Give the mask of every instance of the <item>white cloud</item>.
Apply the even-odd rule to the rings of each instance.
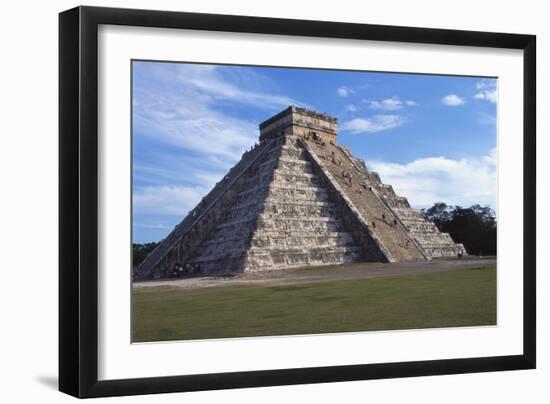
[[[139,68],[141,73],[137,77],[134,101],[134,127],[136,136],[148,136],[156,141],[204,155],[208,159],[216,159],[224,166],[231,165],[239,159],[245,149],[254,143],[258,135],[257,123],[236,118],[218,111],[214,107],[217,100],[227,100],[232,102],[249,104],[268,109],[267,117],[272,113],[289,105],[299,103],[285,96],[274,95],[274,91],[261,91],[260,86],[268,87],[257,78],[249,80],[255,84],[254,89],[246,89],[247,81],[240,79],[246,83],[238,87],[227,77],[220,75],[215,66],[201,65],[190,65],[153,64]]]
[[[418,159],[406,164],[400,164],[377,161],[368,161],[367,165],[371,170],[379,173],[384,183],[392,184],[397,194],[407,197],[412,206],[419,207],[428,207],[439,201],[452,205],[469,206],[473,204],[488,205],[496,209],[496,168],[497,158],[496,149],[492,149],[487,155],[475,158],[455,160],[443,157],[433,157]]]
[[[496,86],[496,79],[489,79],[486,78],[482,79],[476,83],[476,88],[479,90],[487,88],[495,88]]]
[[[405,123],[405,119],[398,115],[376,115],[369,118],[356,118],[342,124],[342,130],[346,130],[352,133],[374,133],[393,128],[400,126]]]
[[[380,101],[368,101],[368,104],[370,108],[375,109],[386,110],[390,111],[397,110],[401,109],[403,107],[403,103],[400,99],[396,97],[392,97],[392,98],[385,99]]]
[[[355,112],[359,111],[359,109],[356,105],[352,104],[350,104],[346,106],[346,109],[351,112]]]
[[[251,145],[257,138],[257,125],[212,111],[207,106],[196,104],[189,110],[185,110],[189,100],[181,99],[181,104],[173,105],[174,98],[173,99],[156,100],[136,114],[134,122],[144,136],[150,137],[162,142],[198,153],[217,156],[226,161],[236,161],[245,149]]]
[[[474,98],[488,101],[493,103],[497,102],[498,95],[497,88],[497,83],[496,79],[482,79],[476,83],[476,88],[478,91],[474,96]]]
[[[488,153],[488,154],[482,157],[485,162],[496,167],[497,163],[498,156],[496,148],[492,148]]]
[[[354,90],[350,88],[345,86],[342,86],[337,89],[338,96],[339,95],[342,97],[346,97],[349,95],[354,93],[355,92]]]
[[[413,106],[417,105],[415,101],[411,100],[407,100],[403,101],[398,97],[393,97],[381,100],[363,100],[363,102],[368,104],[369,108],[381,110],[392,111],[401,109],[405,106]]]
[[[203,187],[171,186],[151,186],[134,190],[133,195],[133,208],[135,213],[140,214],[165,215],[176,215],[182,219],[184,214],[195,207],[209,189]]]
[[[475,94],[474,98],[488,101],[494,103],[498,102],[497,101],[497,90],[495,89],[493,90],[485,90]]]
[[[234,102],[249,104],[262,108],[280,107],[282,108],[291,105],[300,105],[305,106],[297,101],[288,97],[281,95],[274,95],[267,93],[261,93],[243,90],[225,81],[216,74],[208,74],[201,77],[194,77],[184,74],[178,75],[178,79],[182,82],[191,85],[204,92],[213,98],[230,100]]]
[[[454,94],[449,94],[442,98],[441,102],[445,105],[450,106],[456,106],[463,105],[465,102],[462,98]]]

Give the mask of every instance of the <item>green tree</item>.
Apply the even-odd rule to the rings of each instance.
[[[133,267],[137,267],[146,257],[150,252],[154,250],[159,243],[153,242],[142,244],[134,243],[133,246],[133,258],[132,256]]]
[[[449,233],[452,239],[458,243],[463,243],[468,253],[474,255],[496,255],[497,251],[497,225],[495,213],[490,207],[477,204],[466,208],[459,206],[449,206],[442,202],[438,202],[432,207],[428,209],[422,209],[422,213],[426,219],[434,222],[440,231]]]
[[[431,208],[427,209],[422,209],[422,212],[425,218],[435,223],[438,227],[446,223],[450,220],[451,211],[451,207],[446,204],[442,202],[436,202]]]

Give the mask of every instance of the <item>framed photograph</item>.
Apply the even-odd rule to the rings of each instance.
[[[60,148],[59,390],[81,398],[510,370],[532,369],[536,366],[535,207],[536,38],[527,35],[143,10],[79,7],[59,14]]]

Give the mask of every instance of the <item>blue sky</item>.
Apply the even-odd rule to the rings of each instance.
[[[338,117],[338,141],[351,149],[355,156],[365,159],[368,169],[379,172],[384,182],[393,185],[399,195],[406,196],[414,207],[428,207],[439,200],[453,205],[468,206],[475,203],[496,207],[496,128],[497,80],[488,78],[259,67],[133,61],[133,230],[134,242],[160,241],[184,217],[257,139],[259,123],[292,104],[306,107]]]

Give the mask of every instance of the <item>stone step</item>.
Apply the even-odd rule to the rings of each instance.
[[[252,197],[254,198],[258,198],[261,196],[261,192],[263,191],[267,191],[268,189],[268,184],[256,184],[237,193],[236,197],[235,198],[235,202],[239,202],[241,200],[248,200]]]
[[[305,217],[277,219],[278,218],[270,219],[263,219],[260,215],[259,220],[261,222],[274,222],[297,223],[324,223],[322,224],[331,223],[339,223],[338,219],[334,217]]]
[[[250,242],[248,238],[244,239],[236,240],[218,243],[206,243],[199,253],[196,255],[201,256],[207,256],[228,254],[232,255],[236,255],[240,252],[243,252],[247,250],[250,244]]]
[[[345,237],[351,236],[351,233],[343,231],[292,231],[294,230],[286,231],[272,231],[260,229],[254,232],[254,237],[272,237],[276,238],[295,237],[317,237],[321,236],[328,237],[336,237],[340,236]]]
[[[266,203],[281,204],[287,204],[291,205],[294,204],[311,205],[332,203],[328,201],[328,198],[323,198],[320,196],[314,196],[310,199],[302,198],[293,198],[289,196],[284,197],[276,198],[269,197],[271,198],[266,199]]]
[[[292,147],[294,148],[283,148],[281,151],[281,157],[286,158],[290,158],[304,160],[308,157],[304,149],[300,148]]]
[[[242,240],[250,240],[251,236],[255,239],[264,240],[268,238],[277,240],[315,239],[323,238],[334,239],[339,239],[343,241],[353,240],[352,234],[348,232],[334,232],[322,231],[318,232],[310,231],[291,231],[282,233],[278,231],[262,231],[258,230],[248,237],[244,237],[233,233],[222,234],[222,233],[217,234],[217,236],[210,239],[204,243],[206,245],[233,242],[239,243]]]
[[[272,181],[273,175],[272,173],[268,172],[264,173],[259,173],[256,175],[250,176],[246,178],[243,180],[242,187],[245,189],[249,188],[253,186],[267,186]]]
[[[281,207],[285,209],[293,207],[317,207],[330,208],[335,207],[333,203],[326,200],[309,200],[291,199],[288,201],[272,198],[270,197],[265,200],[265,205],[267,209],[272,206]]]
[[[353,238],[348,232],[346,237],[342,235],[336,236],[324,236],[306,237],[302,236],[292,237],[262,237],[254,236],[250,244],[252,248],[297,248],[301,247],[306,249],[313,248],[343,246],[355,246]]]
[[[282,137],[280,137],[272,143],[270,147],[267,150],[267,152],[273,152],[282,150],[287,149],[300,149],[302,145],[298,145],[297,140],[296,138]]]
[[[235,224],[241,222],[248,222],[257,218],[260,214],[261,205],[258,204],[252,208],[244,208],[237,210],[231,210],[227,212],[224,218],[224,223],[220,224],[216,229],[222,229],[226,223]]]
[[[260,184],[256,184],[239,192],[236,196],[236,201],[248,199],[252,196],[257,197],[260,192],[268,190],[269,196],[276,197],[280,195],[284,196],[288,195],[289,197],[296,198],[300,196],[305,197],[310,197],[316,195],[322,196],[324,199],[328,195],[326,190],[318,186],[299,184],[290,184],[279,181],[277,182],[273,182],[269,185],[264,183]]]
[[[328,200],[328,194],[325,189],[312,187],[291,187],[287,186],[283,187],[281,186],[273,185],[268,189],[267,199],[274,199],[284,201],[324,201]]]
[[[434,249],[439,248],[443,249],[444,248],[454,248],[455,250],[458,248],[456,244],[454,243],[427,243],[423,245],[423,247],[428,248]]]
[[[217,230],[219,230],[232,227],[239,225],[250,224],[256,221],[257,217],[252,217],[254,218],[241,218],[233,220],[227,221],[225,221],[219,225],[218,224]]]
[[[414,221],[405,219],[404,221],[400,216],[400,218],[402,223],[407,226],[413,228],[435,228],[438,232],[436,224],[435,226],[435,223],[424,220],[416,220]]]
[[[338,246],[334,247],[326,248],[323,247],[302,249],[304,248],[282,249],[249,249],[247,253],[243,250],[226,251],[224,254],[206,255],[192,258],[189,262],[193,263],[204,264],[209,262],[222,261],[246,256],[248,260],[252,259],[259,260],[276,260],[282,257],[299,257],[311,257],[322,261],[323,257],[329,258],[332,254],[360,254],[362,250],[358,247],[343,247]]]
[[[258,208],[263,208],[263,203],[262,199],[243,198],[243,199],[236,203],[228,209],[230,210],[228,211],[236,211],[244,209],[256,210]]]
[[[311,168],[311,163],[304,159],[299,159],[287,157],[273,157],[269,159],[258,164],[261,168],[265,167],[270,168],[274,166],[279,167],[303,167],[304,169]]]
[[[418,239],[427,240],[438,240],[436,241],[445,240],[443,241],[454,243],[454,242],[448,233],[430,232],[427,232],[423,233],[413,233],[414,236],[420,238]]]
[[[269,203],[265,205],[261,215],[265,216],[280,215],[280,217],[326,217],[327,215],[334,216],[335,214],[335,209],[333,203],[322,202],[322,205],[312,203],[309,204],[283,203],[277,202],[279,203]]]
[[[411,228],[411,229],[418,228],[434,229],[437,231],[439,231],[434,223],[423,220],[423,221],[418,220],[420,221],[401,220],[403,224]]]
[[[312,167],[311,163],[305,158],[301,158],[286,156],[274,156],[272,155],[267,158],[263,160],[259,160],[256,164],[257,165],[257,169],[261,170],[284,169],[293,170],[294,173],[299,172],[310,170]],[[290,150],[286,150],[294,154],[299,153],[301,149],[292,149]]]
[[[248,217],[227,221],[221,224],[216,228],[215,232],[223,231],[230,232],[246,232],[250,228],[254,228],[254,226],[263,231],[269,230],[286,231],[338,231],[342,229],[342,223],[338,220],[332,217],[319,217],[315,218],[293,217],[278,218],[280,217],[269,218],[265,218],[261,216],[252,215]]]
[[[423,217],[415,216],[405,216],[399,213],[397,213],[397,214],[404,223],[406,222],[415,223],[432,223],[433,225],[433,222],[429,222],[425,219]]]
[[[440,232],[436,229],[438,228],[431,228],[427,226],[417,227],[413,227],[405,225],[405,226],[410,234],[419,236],[423,234],[428,234],[426,235],[433,234],[440,234]]]
[[[286,206],[299,207],[310,207],[329,208],[333,208],[334,204],[325,200],[317,200],[295,199],[291,198],[285,199],[278,199],[271,197],[265,198],[264,202],[252,200],[245,200],[234,205],[230,209],[230,211],[249,210],[257,211],[256,208],[260,207],[262,211],[268,210],[275,206],[282,209]]]
[[[348,263],[358,260],[362,253],[360,248],[346,247],[335,247],[331,248],[317,249],[305,251],[283,251],[279,253],[259,254],[260,253],[249,254],[246,259],[246,269],[252,271],[256,270],[275,269],[316,265],[324,265]]]
[[[248,251],[248,256],[259,256],[287,254],[301,254],[305,253],[312,254],[316,254],[324,252],[362,252],[361,248],[353,245],[316,246],[302,245],[298,245],[281,248],[275,246],[265,247],[251,247]]]
[[[352,237],[327,237],[320,236],[307,238],[303,237],[291,238],[261,238],[255,237],[251,240],[247,239],[234,240],[222,242],[215,242],[207,243],[198,256],[211,256],[229,254],[233,256],[237,255],[242,251],[262,251],[266,253],[272,251],[306,251],[318,249],[329,249],[337,247],[356,247]]]
[[[273,176],[273,180],[272,185],[279,186],[289,186],[289,185],[293,187],[298,186],[310,186],[315,187],[319,186],[319,176],[312,174],[292,174],[276,171]]]
[[[429,241],[421,241],[417,240],[422,247],[425,248],[432,248],[441,247],[456,246],[455,242],[444,240],[446,241],[437,241],[433,240]]]
[[[278,212],[272,211],[274,212],[261,212],[260,219],[265,221],[270,220],[284,220],[286,221],[291,219],[300,220],[305,219],[311,217],[306,214],[300,211],[284,211]],[[331,208],[327,209],[323,208],[319,211],[311,210],[312,214],[317,218],[330,218],[334,217],[334,210]]]
[[[458,252],[458,248],[460,248],[456,245],[451,246],[447,247],[443,247],[427,248],[426,250],[430,255],[430,256],[435,258],[442,257],[456,257]]]
[[[296,203],[269,202],[262,205],[260,202],[233,207],[229,210],[224,218],[225,221],[244,220],[252,219],[255,216],[259,216],[265,219],[290,218],[304,218],[327,217],[336,215],[334,205],[328,202]]]
[[[418,238],[421,244],[425,245],[432,244],[438,244],[442,245],[449,244],[455,244],[453,240],[448,236],[449,237],[434,237]]]
[[[280,169],[276,169],[273,174],[274,181],[280,180],[285,182],[287,181],[296,182],[296,180],[300,181],[317,180],[320,178],[317,174],[310,173],[306,173],[286,172]]]
[[[256,227],[262,231],[270,231],[274,230],[279,231],[326,231],[331,232],[342,230],[342,224],[339,222],[331,218],[318,218],[321,219],[327,219],[326,221],[320,220],[289,219],[273,220],[261,219],[261,217]]]
[[[279,166],[275,168],[275,173],[281,175],[298,175],[303,174],[305,175],[317,177],[318,176],[314,173],[312,168],[304,166],[304,167],[301,166],[297,167]]]
[[[270,193],[280,190],[283,192],[287,190],[304,193],[305,192],[321,193],[327,196],[327,190],[319,186],[315,186],[299,184],[291,185],[283,183],[271,183],[268,189]]]
[[[272,206],[277,206],[281,205],[290,206],[308,206],[325,207],[327,208],[335,206],[326,200],[314,199],[294,199],[290,198],[286,199],[275,198],[270,196],[262,200],[243,199],[231,207],[229,211],[237,211],[243,209],[248,209],[256,211],[258,209],[263,210]]]

